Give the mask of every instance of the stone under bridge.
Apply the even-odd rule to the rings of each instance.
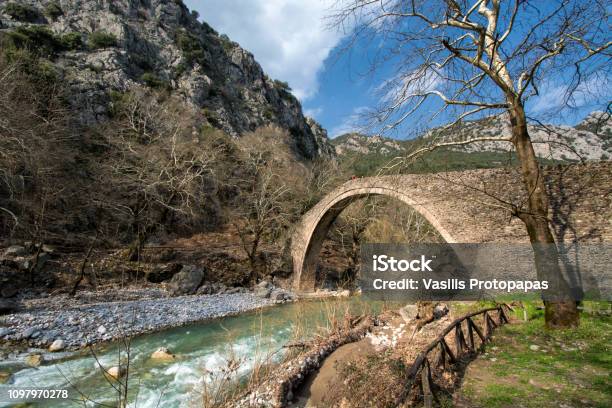
[[[329,193],[303,216],[292,237],[291,250],[293,261],[293,289],[298,292],[314,291],[319,254],[330,227],[339,214],[352,202],[371,195],[380,195],[395,198],[412,207],[428,221],[448,243],[513,242],[527,242],[528,238],[524,226],[520,220],[511,217],[501,204],[501,200],[520,204],[525,202],[525,194],[516,169],[504,168],[458,172],[371,177],[350,180]],[[551,221],[558,241],[602,242],[612,242],[612,162],[602,162],[594,164],[561,166],[544,169],[550,197]]]

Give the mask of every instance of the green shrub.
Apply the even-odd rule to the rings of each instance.
[[[21,26],[7,33],[8,46],[19,49],[27,49],[39,55],[46,56],[52,56],[63,48],[57,36],[55,36],[53,32],[46,27],[38,26],[33,26],[29,27]]]
[[[202,62],[204,58],[204,51],[200,42],[196,37],[184,31],[179,31],[176,36],[176,43],[178,47],[182,50],[185,61],[190,65],[196,62]]]
[[[110,112],[111,117],[115,117],[119,115],[126,107],[129,102],[130,94],[125,92],[115,91],[117,90],[111,90],[109,94],[111,101],[109,114]]]
[[[54,64],[48,60],[39,56],[28,49],[23,49],[10,47],[8,48],[4,48],[4,56],[7,62],[17,64],[22,72],[28,75],[32,82],[46,87],[58,80],[58,71]]]
[[[112,47],[116,46],[118,41],[115,35],[102,31],[96,31],[90,34],[88,43],[90,48],[95,49],[103,48]]]
[[[36,22],[41,17],[37,9],[31,6],[15,3],[9,3],[4,6],[3,11],[14,19],[19,21],[30,22]]]
[[[44,13],[45,15],[53,20],[55,20],[61,16],[63,15],[63,11],[59,3],[60,2],[54,1],[50,1],[45,8]]]
[[[174,77],[175,79],[180,77],[181,75],[187,71],[188,67],[186,64],[181,62],[175,67],[174,72]]]
[[[77,50],[82,48],[83,44],[82,39],[82,34],[74,32],[72,33],[65,34],[60,37],[60,41],[61,45],[64,50]]]
[[[274,80],[274,84],[275,88],[276,88],[283,91],[289,92],[291,91],[291,87],[289,86],[288,82],[279,80]]]
[[[266,119],[270,121],[274,119],[274,116],[275,114],[273,109],[269,107],[267,107],[264,111],[263,115],[265,119]]]
[[[218,112],[215,111],[208,108],[202,108],[202,113],[210,125],[217,128],[221,126],[221,118]]]
[[[44,59],[39,59],[35,74],[34,74],[41,83],[49,84],[54,83],[58,81],[58,73],[57,69],[55,65],[49,61]]]
[[[233,49],[235,48],[235,44],[231,41],[227,35],[223,34],[219,36],[220,40],[223,48],[226,53],[228,53]]]
[[[152,88],[164,88],[168,89],[170,86],[170,84],[157,76],[155,73],[150,72],[146,72],[141,76],[141,80],[148,86]]]
[[[140,68],[144,71],[150,71],[154,69],[154,64],[152,64],[150,60],[146,55],[142,54],[134,53],[130,53],[129,57],[133,64],[137,65]]]
[[[21,26],[12,31],[6,33],[6,37],[7,41],[4,45],[10,48],[23,49],[28,49],[32,52],[40,56],[47,57],[51,57],[62,51],[80,49],[82,46],[82,39],[80,33],[70,33],[62,35],[56,35],[49,28],[42,26]]]

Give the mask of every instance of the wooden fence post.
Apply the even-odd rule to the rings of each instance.
[[[423,393],[424,407],[427,408],[432,408],[433,404],[433,395],[431,389],[430,378],[430,370],[429,363],[426,358],[422,367],[421,374],[421,381]]]

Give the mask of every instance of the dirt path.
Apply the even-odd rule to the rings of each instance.
[[[325,406],[325,400],[329,391],[336,388],[336,383],[341,380],[341,374],[338,369],[340,364],[355,358],[366,356],[375,353],[375,349],[367,338],[354,343],[348,344],[339,348],[327,358],[319,370],[308,377],[300,393],[296,395],[296,400],[292,406],[299,407],[321,407]]]
[[[416,331],[417,321],[395,314],[384,326],[376,327],[362,340],[339,347],[325,360],[320,369],[308,376],[304,384],[298,391],[291,407],[320,408],[334,406],[367,406],[366,398],[373,398],[383,405],[386,397],[390,402],[401,392],[403,380],[402,376],[405,367],[412,363],[420,351],[436,337],[440,331],[452,321],[453,316],[447,314]]]

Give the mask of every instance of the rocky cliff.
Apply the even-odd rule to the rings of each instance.
[[[224,35],[220,35],[206,23],[198,21],[198,13],[192,12],[179,0],[21,0],[17,1],[2,1],[0,7],[0,29],[3,35],[12,34],[14,40],[28,43],[29,47],[42,49],[50,45],[48,52],[53,68],[68,88],[70,104],[79,111],[80,121],[87,125],[105,121],[112,111],[112,92],[127,92],[137,86],[161,89],[182,97],[188,106],[200,115],[202,124],[221,129],[234,137],[262,126],[276,125],[289,131],[297,156],[310,160],[322,154],[333,154],[333,148],[329,147],[324,130],[314,121],[303,116],[300,103],[292,94],[286,83],[268,77],[250,53]]]
[[[609,113],[601,112],[592,112],[585,119],[575,126],[540,124],[529,124],[529,130],[536,153],[540,158],[558,160],[609,160],[612,156],[612,120]],[[492,116],[480,120],[468,121],[451,130],[447,130],[440,128],[434,128],[419,138],[408,141],[399,141],[378,136],[369,137],[358,133],[352,133],[340,136],[332,141],[335,147],[337,154],[342,155],[350,153],[365,154],[376,154],[388,156],[400,154],[412,150],[414,146],[424,142],[437,141],[463,140],[479,137],[494,137],[505,138],[510,136],[509,121],[503,116]],[[476,152],[506,152],[512,148],[510,144],[503,142],[488,142],[468,145],[454,148],[455,150],[469,153]]]

